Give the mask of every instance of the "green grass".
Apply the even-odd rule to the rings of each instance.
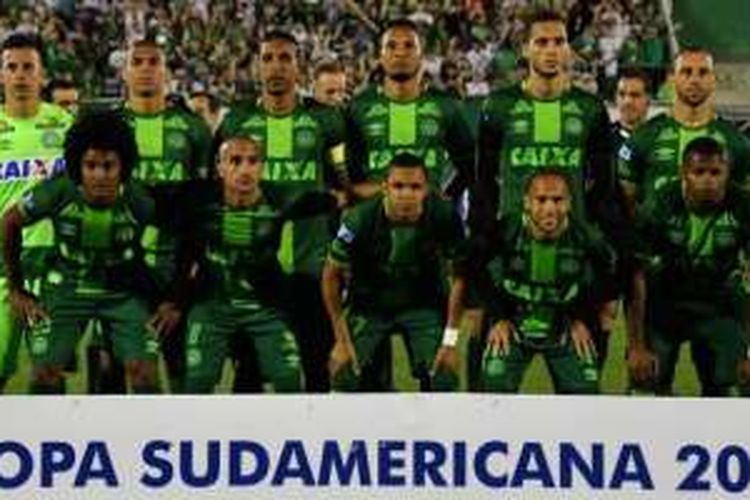
[[[623,394],[626,388],[625,341],[624,329],[621,322],[619,322],[611,340],[609,358],[602,377],[602,391],[608,394]],[[416,381],[411,377],[406,352],[401,337],[393,337],[394,352],[395,382],[399,391],[412,392],[418,389]],[[678,395],[694,396],[698,395],[699,387],[690,359],[688,350],[685,345],[677,368],[675,390]],[[530,394],[549,394],[553,392],[549,376],[541,358],[537,357],[532,364],[522,386],[522,392]],[[27,390],[30,365],[27,353],[23,350],[20,357],[18,374],[10,381],[6,392],[12,394],[24,394]],[[86,385],[85,363],[80,363],[81,370],[68,378],[68,393],[84,393]],[[231,385],[231,370],[227,368],[218,392],[228,392]],[[460,348],[462,365],[461,374],[465,373],[465,356],[466,344],[464,335]],[[466,390],[466,379],[461,376],[461,389]],[[82,348],[79,353],[79,359],[84,360]]]

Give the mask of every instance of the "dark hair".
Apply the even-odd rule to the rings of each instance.
[[[699,137],[689,142],[685,148],[682,157],[682,161],[683,165],[688,164],[692,157],[697,156],[704,158],[718,157],[725,161],[728,161],[726,150],[723,145],[716,140],[710,137]]]
[[[138,158],[138,151],[134,133],[122,111],[100,110],[83,114],[72,126],[67,133],[64,145],[64,154],[67,174],[77,183],[81,183],[81,164],[84,154],[91,149],[114,151],[118,154],[122,166],[121,181],[125,182],[129,179]]]
[[[388,175],[390,175],[391,171],[396,168],[421,169],[427,178],[429,174],[424,162],[423,158],[408,152],[398,152],[391,159],[388,166]]]
[[[295,37],[290,33],[286,31],[279,29],[274,29],[269,31],[268,31],[262,39],[261,43],[268,43],[274,41],[284,41],[290,43],[296,47],[299,45]]]
[[[639,80],[643,83],[644,89],[647,94],[650,92],[650,87],[649,76],[642,70],[638,68],[631,68],[633,67],[623,69],[618,76],[618,82],[625,79],[635,79]]]
[[[72,81],[65,79],[52,79],[45,88],[43,92],[43,96],[46,101],[51,101],[55,90],[64,90],[77,89],[76,85]]]
[[[343,65],[340,61],[336,60],[322,60],[315,65],[314,72],[314,79],[318,80],[317,79],[321,74],[330,73],[342,73],[346,70]]]
[[[220,108],[221,104],[218,97],[208,91],[204,90],[199,90],[193,92],[189,94],[190,99],[201,97],[206,97],[208,100],[209,109],[213,112],[217,112]]]
[[[40,57],[41,58],[44,52],[42,39],[38,36],[32,33],[22,32],[15,32],[7,36],[3,41],[0,51],[0,53],[13,49],[31,49],[36,50]]]
[[[536,24],[550,22],[557,22],[566,26],[566,18],[564,14],[556,10],[548,8],[538,8],[530,11],[528,15],[524,17],[525,24],[524,37],[524,41],[530,41],[532,28]]]
[[[130,49],[139,48],[153,48],[163,52],[163,46],[157,42],[154,38],[146,37],[147,38],[142,38],[134,40],[130,45]]]
[[[571,178],[565,171],[560,168],[554,167],[548,167],[533,171],[526,179],[523,186],[523,193],[527,195],[532,185],[537,178],[548,176],[553,176],[562,179],[566,185],[569,195],[571,194]]]
[[[421,35],[420,30],[417,24],[411,20],[407,18],[398,18],[390,21],[386,24],[381,34],[383,35],[390,30],[397,28],[402,28],[407,29],[414,32],[419,38]]]

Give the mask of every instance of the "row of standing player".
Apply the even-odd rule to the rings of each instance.
[[[299,104],[295,94],[296,54],[293,39],[276,33],[262,44],[259,65],[263,91],[258,103],[247,103],[232,112],[219,131],[219,137],[248,133],[262,138],[266,149],[266,180],[305,187],[328,185],[351,197],[367,198],[379,190],[378,180],[396,151],[410,150],[425,158],[431,181],[448,196],[455,197],[477,176],[482,186],[495,187],[498,176],[502,182],[502,194],[482,189],[475,200],[485,213],[503,213],[503,207],[519,207],[524,176],[515,174],[554,164],[574,172],[573,193],[574,204],[607,231],[607,201],[616,198],[616,176],[611,168],[614,146],[604,107],[595,98],[569,87],[563,71],[569,50],[560,19],[544,14],[531,23],[525,51],[530,75],[523,86],[492,96],[484,106],[480,127],[478,172],[474,167],[474,143],[460,114],[460,105],[447,96],[423,88],[420,81],[421,47],[415,28],[407,22],[396,23],[384,33],[381,61],[385,74],[384,82],[355,99],[347,113],[349,122],[342,127],[334,111]],[[129,88],[128,106],[134,125],[141,161],[135,173],[163,199],[177,199],[173,186],[186,178],[208,176],[208,162],[194,159],[210,149],[199,142],[199,128],[186,117],[168,117],[163,95],[164,61],[158,46],[143,42],[131,48],[125,77]],[[623,150],[620,173],[633,186],[649,187],[643,176],[652,176],[659,167],[673,177],[677,171],[677,158],[689,139],[704,133],[727,134],[728,127],[714,118],[711,97],[713,74],[710,57],[704,50],[683,52],[675,64],[677,95],[671,119],[659,126],[672,134],[651,132],[651,140],[662,144],[642,145],[635,139]],[[317,285],[325,242],[310,242],[320,232],[298,223],[284,231],[286,252],[281,252],[282,262],[293,278],[292,326],[299,335],[306,378],[310,390],[327,390],[326,360],[330,344],[318,327],[326,324]],[[152,262],[161,259],[165,277],[171,273],[167,255],[174,254],[163,236],[156,239]],[[345,167],[347,157],[365,160],[366,173]],[[189,165],[180,165],[179,155],[188,151],[194,155]],[[348,148],[343,150],[336,136],[343,131]],[[733,163],[742,164],[734,149],[731,153]],[[653,168],[642,168],[650,161],[659,160]],[[185,351],[179,347],[174,358],[179,360]],[[662,152],[669,147],[676,153],[669,157]],[[637,86],[638,78],[620,84]],[[627,186],[628,195],[638,192]],[[495,220],[485,216],[476,220]]]

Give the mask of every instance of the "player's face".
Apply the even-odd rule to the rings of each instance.
[[[634,125],[643,121],[646,117],[648,111],[649,101],[644,82],[640,79],[636,78],[624,78],[619,80],[616,95],[616,105],[622,122],[629,125]]]
[[[261,81],[265,91],[273,95],[282,95],[292,93],[296,90],[296,83],[298,76],[298,66],[295,45],[288,41],[284,40],[271,40],[261,44],[259,69]]]
[[[41,88],[43,84],[43,70],[40,55],[34,48],[16,48],[3,51],[2,56],[2,65],[0,74],[7,98],[19,101],[33,101],[39,99]]]
[[[315,82],[314,95],[315,100],[320,103],[331,106],[337,106],[343,104],[346,96],[346,75],[344,72],[336,73],[325,72],[320,74]]]
[[[570,52],[565,25],[561,22],[551,21],[534,23],[530,31],[530,37],[525,49],[525,55],[535,73],[546,78],[554,78],[562,73],[569,57]]]
[[[683,167],[683,181],[686,197],[689,203],[696,207],[709,207],[717,205],[724,200],[729,176],[729,170],[726,161],[719,156],[706,157],[694,154]]]
[[[406,81],[416,76],[419,72],[422,62],[422,49],[419,37],[414,31],[406,27],[394,27],[386,32],[383,36],[380,57],[380,62],[383,68],[385,75],[391,79],[398,81]]]
[[[239,195],[245,195],[252,194],[258,187],[262,175],[263,165],[260,147],[252,141],[240,139],[233,139],[223,144],[220,150],[220,156],[219,173],[226,191],[230,191]]]
[[[674,76],[675,91],[678,99],[689,106],[696,107],[702,104],[714,94],[716,82],[712,58],[709,54],[702,52],[688,52],[680,55],[675,63]]]
[[[155,47],[146,46],[142,47],[134,47],[129,52],[124,75],[126,84],[130,94],[141,97],[149,97],[159,95],[165,90],[166,74],[166,66],[163,52]]]
[[[105,206],[112,205],[116,200],[121,182],[122,167],[119,155],[115,150],[88,149],[84,154],[81,163],[81,177],[83,193],[86,200],[95,205]]]
[[[543,175],[533,180],[525,197],[525,209],[533,224],[542,235],[547,238],[554,238],[565,224],[570,210],[570,194],[566,183],[561,177],[553,175]]]
[[[62,107],[75,116],[78,111],[79,94],[77,89],[69,88],[67,89],[55,89],[52,94],[52,101],[53,103]]]
[[[393,221],[412,223],[417,221],[422,214],[424,201],[428,193],[427,179],[424,170],[417,168],[403,168],[395,167],[390,169],[389,173],[385,181],[384,189],[389,210],[389,216]]]

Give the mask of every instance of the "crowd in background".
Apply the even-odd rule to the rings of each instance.
[[[468,97],[481,96],[515,79],[521,65],[516,56],[524,25],[523,16],[533,5],[546,4],[567,10],[569,39],[577,55],[573,69],[576,81],[583,87],[610,97],[617,74],[625,66],[636,66],[648,71],[655,89],[664,81],[669,54],[664,20],[656,0],[276,0],[272,2],[256,0],[147,0],[6,0],[0,3],[0,38],[14,30],[35,32],[44,37],[48,77],[72,80],[86,98],[119,97],[122,92],[119,74],[128,40],[152,36],[167,49],[172,92],[208,91],[226,103],[253,94],[253,58],[258,52],[258,42],[266,30],[279,27],[291,31],[300,43],[306,88],[316,62],[327,59],[340,59],[349,73],[348,83],[350,94],[376,76],[378,27],[391,18],[407,15],[423,29],[427,75],[434,84],[453,86]]]

